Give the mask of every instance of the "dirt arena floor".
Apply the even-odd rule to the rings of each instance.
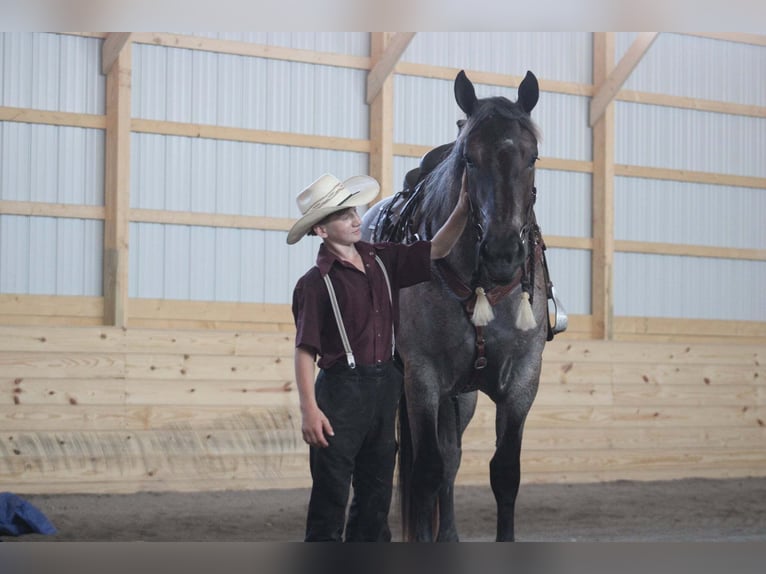
[[[720,480],[692,479],[657,482],[622,481],[596,484],[568,485],[522,485],[517,506],[517,540],[524,542],[766,542],[766,478]],[[59,531],[55,536],[27,535],[16,538],[3,537],[3,541],[83,541],[124,542],[128,541],[295,542],[302,540],[309,490],[231,491],[199,493],[144,493],[125,495],[22,495],[49,518]],[[462,541],[490,541],[494,539],[495,509],[491,491],[488,487],[461,487],[456,490],[456,512]],[[400,540],[398,513],[394,507],[391,517],[394,540]]]

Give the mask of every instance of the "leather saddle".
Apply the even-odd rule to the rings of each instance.
[[[373,238],[378,241],[385,241],[410,243],[422,239],[416,232],[419,223],[415,218],[418,207],[422,201],[424,190],[423,181],[447,156],[456,142],[451,142],[437,147],[424,154],[418,166],[410,170],[405,176],[402,190],[396,193],[389,202],[379,208],[379,212],[371,226]]]

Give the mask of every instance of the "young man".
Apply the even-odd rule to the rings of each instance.
[[[371,203],[380,189],[376,179],[360,175],[343,181],[325,173],[298,195],[297,202],[302,215],[287,235],[287,244],[293,244],[309,233],[323,238],[315,265],[295,285],[292,307],[296,325],[295,374],[299,393],[303,438],[310,446],[310,468],[313,481],[305,537],[306,541],[341,541],[345,527],[345,541],[390,541],[387,518],[391,500],[396,449],[395,416],[402,389],[402,376],[392,361],[392,343],[398,319],[398,290],[430,279],[430,260],[447,256],[464,229],[470,207],[464,185],[456,208],[432,240],[407,245],[392,243],[369,244],[361,241],[361,221],[355,207]],[[348,357],[324,277],[330,278],[353,359]],[[354,493],[346,524],[346,508],[351,484]],[[314,383],[314,365],[317,358],[320,371]]]

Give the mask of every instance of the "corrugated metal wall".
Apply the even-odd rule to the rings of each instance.
[[[738,248],[766,249],[766,234],[762,223],[766,214],[766,194],[761,190],[737,187],[618,177],[615,182],[615,239]],[[766,321],[766,304],[761,286],[766,280],[765,262],[625,253],[616,253],[614,268],[614,315]],[[766,178],[766,119],[621,102],[615,103],[616,140],[615,163]],[[762,106],[766,105],[766,48],[673,34],[661,34],[625,83],[626,89]],[[635,34],[617,34],[616,57],[620,58],[633,40]]]
[[[8,122],[0,122],[0,199],[5,200],[90,205],[102,205],[104,184],[104,135],[102,130]],[[98,296],[102,290],[103,225],[102,221],[0,214],[0,293],[17,293]],[[101,40],[43,33],[5,33],[0,34],[0,105],[4,106],[77,113],[104,114],[105,82],[100,72]]]
[[[368,138],[368,108],[365,103],[366,71],[138,44],[133,46],[133,117],[360,139]],[[131,142],[131,207],[140,208],[296,218],[295,193],[325,170],[342,177],[368,172],[367,154],[134,133]],[[318,241],[311,238],[286,247],[283,232],[133,222],[130,227],[130,297],[287,303],[296,278],[312,264]],[[762,190],[618,177],[615,183],[615,239],[764,249],[766,240],[761,222],[766,204]],[[616,102],[616,163],[766,177],[766,119]],[[756,288],[766,280],[766,263],[619,253],[615,254],[615,315],[766,320],[766,305]],[[103,201],[103,131],[3,122],[0,126],[0,199],[100,205]],[[105,80],[100,71],[101,40],[44,33],[0,33],[0,105],[103,115]],[[96,295],[101,293],[102,223],[98,221],[4,215],[0,217],[0,292]],[[587,84],[592,81],[592,37],[590,33],[419,33],[403,55],[403,61],[516,75],[532,70],[540,79]],[[662,33],[623,88],[763,106],[766,48]],[[396,75],[394,142],[433,146],[454,139],[460,111],[454,101],[451,81]],[[587,97],[543,92],[533,115],[543,133],[540,156],[590,161],[592,150]],[[538,218],[545,234],[590,237],[590,174],[539,170]],[[368,33],[306,33],[211,33],[198,36],[360,56],[369,55]],[[590,253],[574,249],[549,249],[553,278],[571,313],[590,313]],[[478,96],[503,95],[515,100],[515,90],[477,84]],[[394,181],[398,183],[417,160],[401,157],[394,160]],[[616,36],[616,60],[623,55],[636,35],[622,32]]]
[[[362,95],[366,86],[366,71],[144,45],[135,45],[134,50],[133,117],[336,137],[366,139],[369,131],[368,111]],[[132,143],[131,207],[140,208],[293,218],[299,216],[294,196],[321,173],[330,172],[342,178],[368,171],[368,156],[360,153],[134,133]],[[284,232],[136,223],[130,226],[131,248],[129,296],[135,297],[278,303],[289,303],[294,283],[313,263],[318,243],[314,238],[287,247]],[[311,34],[215,35],[227,40],[278,41],[287,47],[323,50],[351,49],[354,54],[369,47],[368,34]]]

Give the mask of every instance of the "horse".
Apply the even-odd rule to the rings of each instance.
[[[462,436],[474,414],[479,390],[489,396],[496,406],[496,449],[489,465],[490,481],[497,507],[496,540],[513,542],[515,504],[520,482],[520,456],[524,423],[538,389],[544,345],[554,333],[566,328],[565,312],[554,295],[544,256],[545,247],[535,215],[535,164],[538,159],[538,130],[530,115],[539,98],[538,81],[530,71],[519,85],[516,103],[504,97],[477,98],[472,81],[460,70],[454,81],[455,100],[466,117],[459,120],[456,141],[437,147],[423,157],[419,166],[407,174],[402,191],[373,205],[363,216],[363,237],[367,242],[428,240],[441,227],[457,202],[464,173],[471,206],[467,225],[448,257],[432,262],[431,280],[402,290],[399,296],[400,319],[395,346],[404,364],[405,382],[399,413],[399,492],[403,538],[407,541],[459,541],[454,512],[454,483],[461,462]],[[552,326],[548,308],[552,301],[558,322]]]

